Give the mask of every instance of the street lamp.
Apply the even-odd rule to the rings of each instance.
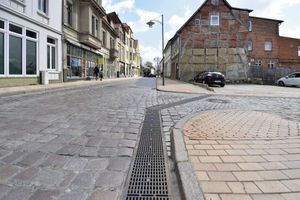
[[[155,23],[156,22],[161,24],[162,26],[162,83],[163,87],[165,85],[164,74],[164,17],[162,13],[161,17],[161,21],[154,19],[153,19],[148,22],[147,21],[147,26],[148,24],[149,28],[152,28]]]

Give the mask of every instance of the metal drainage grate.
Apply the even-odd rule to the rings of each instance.
[[[162,138],[160,122],[160,116],[158,110],[147,110],[146,113],[144,122],[138,147],[135,159],[132,167],[130,176],[129,176],[127,181],[128,187],[126,198],[126,200],[168,200],[172,198],[169,196],[168,187],[168,177],[166,165],[165,160],[165,156],[163,143]]]

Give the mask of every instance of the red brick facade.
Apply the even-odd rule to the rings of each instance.
[[[192,79],[194,75],[201,71],[220,71],[226,74],[227,79],[234,80],[241,80],[259,78],[271,82],[278,77],[295,70],[300,71],[300,56],[298,56],[298,46],[300,46],[300,39],[285,38],[279,36],[279,25],[284,21],[248,16],[253,10],[246,9],[234,8],[225,0],[206,0],[203,4],[179,30],[176,34],[170,41],[172,45],[168,45],[172,48],[172,64],[171,77],[186,80]],[[179,41],[178,46],[172,44]],[[249,48],[249,43],[252,43],[252,48]],[[179,69],[176,70],[177,63]]]

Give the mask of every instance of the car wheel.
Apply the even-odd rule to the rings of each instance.
[[[226,85],[224,84],[219,85],[222,87],[223,87]]]
[[[278,86],[285,86],[284,82],[282,81],[281,80],[278,84],[280,85]]]

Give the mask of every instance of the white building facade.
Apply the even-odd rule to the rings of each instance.
[[[62,0],[0,0],[0,86],[8,86],[27,85],[38,84],[40,81],[40,72],[45,70],[50,82],[62,82]]]

